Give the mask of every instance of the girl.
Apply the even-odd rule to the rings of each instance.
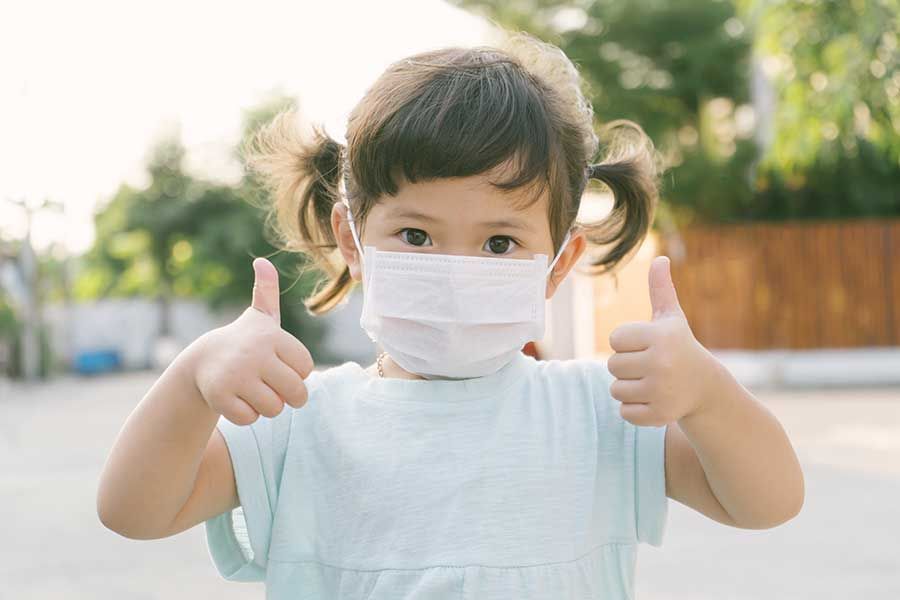
[[[615,353],[606,364],[591,360],[537,361],[519,350],[544,334],[544,306],[591,242],[605,249],[593,262],[601,273],[623,261],[645,236],[657,202],[658,161],[639,125],[621,120],[601,162],[592,162],[600,144],[576,68],[559,49],[519,32],[497,47],[447,48],[416,55],[389,66],[351,113],[346,149],[318,129],[310,143],[298,134],[288,111],[263,128],[248,151],[248,163],[269,184],[284,247],[308,253],[328,278],[306,304],[314,314],[330,311],[361,281],[364,299],[360,324],[382,350],[367,369],[354,362],[315,372],[303,343],[280,329],[278,278],[271,262],[256,258],[252,305],[233,323],[202,335],[170,365],[127,420],[104,469],[98,494],[98,514],[106,526],[131,538],[167,537],[204,521],[211,558],[223,578],[265,581],[269,599],[632,598],[637,543],[661,544],[669,496],[732,527],[769,528],[798,514],[804,483],[792,446],[777,422],[692,336],[672,286],[666,258],[657,258],[649,273],[653,320],[622,325],[610,337]],[[612,212],[600,223],[577,223],[579,201],[589,179],[601,180],[615,194]]]

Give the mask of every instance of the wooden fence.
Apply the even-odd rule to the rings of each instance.
[[[825,221],[745,224],[687,228],[674,238],[660,237],[660,253],[671,256],[673,279],[684,311],[698,340],[709,348],[760,349],[797,349],[886,346],[900,346],[900,219],[866,219],[853,221]]]

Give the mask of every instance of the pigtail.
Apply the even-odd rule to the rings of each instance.
[[[313,126],[311,136],[303,136],[297,127],[295,109],[289,109],[280,113],[258,131],[241,150],[247,167],[261,178],[261,182],[270,194],[266,224],[276,235],[275,244],[283,249],[306,254],[313,266],[322,270],[327,276],[317,289],[304,303],[311,313],[320,314],[328,311],[340,302],[352,288],[353,281],[348,266],[340,259],[331,225],[331,214],[334,203],[340,201],[340,179],[343,173],[344,147],[328,136],[320,126]]]
[[[590,262],[596,273],[607,273],[627,257],[646,237],[654,216],[659,196],[659,175],[662,171],[660,158],[650,139],[637,123],[623,118],[608,123],[603,129],[604,134],[617,133],[627,129],[629,133],[622,135],[613,135],[606,155],[602,162],[587,166],[587,178],[601,180],[613,194],[613,206],[609,214],[599,222],[578,225],[589,241],[599,246],[612,246]]]

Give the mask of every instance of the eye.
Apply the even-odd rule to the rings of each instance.
[[[424,246],[428,241],[427,245],[431,245],[429,235],[424,231],[419,229],[409,228],[404,228],[399,232],[402,240],[411,245],[416,246]]]
[[[495,254],[506,254],[512,251],[516,247],[516,242],[511,238],[507,236],[492,236],[486,243],[484,249]]]

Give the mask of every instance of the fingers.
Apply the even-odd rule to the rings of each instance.
[[[617,400],[623,403],[627,403],[648,404],[645,399],[647,398],[646,384],[644,379],[628,380],[616,379],[610,386],[609,391],[610,395]]]
[[[644,426],[656,426],[667,422],[647,399],[646,379],[624,380],[616,379],[610,386],[609,391],[611,396],[620,402],[619,413],[623,419],[635,425]]]
[[[611,333],[609,337],[609,342],[612,349],[616,352],[634,352],[645,350],[650,347],[653,336],[653,322],[629,322],[621,325],[615,328]]]
[[[283,362],[299,374],[304,380],[312,372],[314,364],[312,357],[307,348],[295,337],[289,333],[282,330],[283,335],[280,336],[276,343],[276,354]]]
[[[624,403],[620,405],[620,414],[625,420],[630,422],[635,425],[642,426],[657,426],[661,424],[659,419],[654,413],[651,407],[646,404]]]
[[[260,379],[256,379],[251,381],[246,382],[238,395],[261,415],[270,418],[277,416],[283,410],[284,404],[281,398],[277,395],[273,389]]]
[[[263,368],[261,375],[264,382],[269,387],[285,402],[295,408],[302,407],[308,399],[306,386],[301,376],[293,369],[277,357],[273,355]]]
[[[253,407],[240,397],[233,395],[231,400],[228,404],[228,409],[222,412],[223,416],[234,424],[244,426],[252,424],[259,418],[259,414]]]
[[[273,264],[265,258],[257,257],[252,264],[254,271],[254,283],[252,293],[252,306],[274,318],[280,324],[280,306],[278,273]]]
[[[639,352],[618,352],[610,356],[607,360],[607,369],[613,376],[619,379],[639,379],[647,375],[651,368],[650,351],[641,351]]]

